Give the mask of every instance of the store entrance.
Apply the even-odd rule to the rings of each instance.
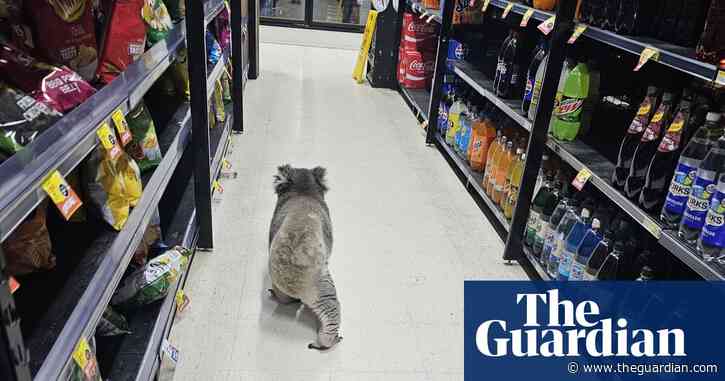
[[[362,32],[371,4],[369,0],[260,0],[261,24],[328,30],[335,30],[357,32]]]

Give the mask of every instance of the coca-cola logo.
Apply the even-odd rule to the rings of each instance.
[[[413,71],[418,71],[422,72],[427,71],[432,71],[433,69],[433,61],[426,61],[412,60],[409,65],[409,69]]]
[[[424,23],[416,22],[410,22],[407,27],[407,31],[412,33],[431,34],[431,35],[435,33],[435,27],[432,25]]]

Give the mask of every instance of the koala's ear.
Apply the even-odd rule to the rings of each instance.
[[[326,181],[326,169],[318,166],[312,169],[312,173],[315,178],[315,179],[318,184],[322,189],[323,193],[328,191],[328,189]]]
[[[274,180],[273,184],[275,188],[275,192],[278,194],[285,191],[291,185],[291,181],[292,167],[288,164],[278,167],[278,173],[274,176]]]

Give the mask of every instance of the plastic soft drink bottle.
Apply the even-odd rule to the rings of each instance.
[[[597,246],[602,239],[603,238],[600,232],[600,221],[596,218],[593,217],[591,227],[587,232],[577,250],[569,275],[569,280],[575,281],[580,280],[584,280],[584,276],[587,264]]]
[[[516,156],[507,177],[507,191],[504,198],[502,210],[505,217],[509,220],[512,218],[513,209],[518,197],[518,191],[523,171],[523,164],[525,159],[525,155],[522,148],[518,148],[516,152]]]
[[[725,264],[725,256],[723,256],[725,245],[725,173],[719,175],[716,194],[712,197],[703,228],[697,243],[697,250],[707,262],[717,260],[719,264]]]
[[[507,141],[506,147],[499,163],[496,169],[495,185],[494,189],[493,198],[494,203],[501,207],[505,192],[506,177],[509,169],[513,161],[514,154],[513,147],[513,141]]]
[[[725,57],[725,1],[719,0],[713,0],[710,4],[704,30],[700,38],[696,51],[698,59],[715,64],[716,64]]]
[[[451,98],[451,93],[446,93],[440,103],[439,109],[438,120],[438,130],[440,135],[444,137],[446,136],[446,132],[449,126],[448,123],[448,112],[450,107],[452,103]]]
[[[709,0],[687,0],[682,2],[682,8],[677,23],[674,34],[675,39],[673,42],[678,45],[689,47],[695,47],[700,36],[707,14]]]
[[[604,8],[603,10],[604,14],[602,19],[602,23],[601,27],[610,30],[615,30],[618,13],[620,5],[620,0],[609,0],[604,3]]]
[[[497,153],[501,146],[501,140],[503,136],[501,130],[496,130],[496,137],[489,148],[485,164],[484,173],[483,179],[481,184],[486,193],[486,194],[490,196],[488,189],[489,180],[492,174],[492,169]]]
[[[533,247],[537,233],[541,228],[541,216],[546,210],[550,216],[558,201],[555,191],[553,188],[553,174],[545,173],[545,177],[541,187],[536,194],[532,203],[525,235],[525,244],[530,247]]]
[[[534,52],[533,56],[526,75],[524,92],[522,100],[522,113],[527,114],[531,105],[536,79],[536,75],[539,67],[543,61],[546,55],[546,44],[544,39],[538,45]]]
[[[468,145],[470,141],[471,132],[472,128],[472,113],[475,112],[470,104],[467,104],[462,112],[459,120],[460,126],[457,136],[455,150],[458,154],[465,158],[468,150]]]
[[[552,192],[553,196],[550,196],[548,200],[544,203],[544,206],[539,216],[539,229],[535,232],[534,241],[532,247],[532,252],[535,258],[539,259],[541,261],[545,238],[549,235],[553,228],[551,226],[551,221],[553,213],[557,206],[560,192],[556,189],[556,185],[553,185]]]
[[[694,245],[705,223],[705,219],[710,205],[710,201],[716,192],[718,175],[722,172],[725,165],[725,137],[721,137],[718,141],[716,146],[710,149],[698,168],[697,173],[687,203],[680,226],[679,233],[680,237]]]
[[[587,97],[589,92],[589,69],[585,63],[578,63],[571,71],[568,75],[565,82],[562,99],[554,111],[554,116],[552,126],[552,134],[558,139],[567,141],[571,141],[575,139],[581,125],[581,114],[584,101]]]
[[[551,242],[551,248],[549,257],[547,262],[547,271],[551,277],[555,279],[557,278],[561,259],[564,250],[566,238],[575,222],[579,219],[577,211],[578,203],[577,199],[572,199],[563,217],[557,226],[554,236]]]
[[[446,143],[451,146],[454,146],[455,142],[456,135],[460,127],[460,118],[461,114],[464,110],[464,105],[460,96],[454,95],[452,104],[449,110],[448,115],[449,127],[446,134]]]
[[[504,135],[502,135],[499,141],[497,149],[492,159],[491,164],[486,190],[487,195],[493,200],[495,190],[496,180],[496,175],[502,158],[505,154],[506,146],[508,142],[508,138]]]
[[[519,43],[519,32],[513,29],[511,38],[509,41],[508,45],[502,53],[502,58],[501,65],[498,69],[498,81],[495,88],[496,95],[502,98],[508,98],[512,95],[510,90],[518,88],[520,79],[518,73],[519,69],[518,69],[516,60]]]
[[[469,159],[472,170],[479,172],[484,171],[493,142],[496,137],[496,131],[489,118],[489,114],[485,112],[473,120],[473,129],[474,133],[470,147],[470,152]]]
[[[643,133],[657,107],[658,90],[655,86],[650,86],[647,91],[647,95],[641,104],[635,117],[631,123],[620,145],[618,153],[616,165],[612,175],[612,182],[614,186],[620,189],[624,187],[626,179],[629,174],[633,157],[636,149]]]
[[[663,208],[660,215],[660,219],[666,228],[672,229],[678,226],[682,218],[693,184],[695,180],[698,168],[708,152],[711,143],[708,139],[708,125],[714,125],[718,124],[721,117],[719,113],[708,113],[706,119],[706,124],[699,129],[687,145],[679,158],[675,172],[670,184]]]
[[[637,200],[644,185],[647,168],[653,157],[657,149],[662,129],[670,122],[673,106],[673,93],[666,92],[663,96],[661,103],[641,137],[639,143],[636,148],[631,162],[629,174],[625,181],[624,193],[629,199]]]
[[[535,238],[534,247],[538,245],[539,239],[543,239],[542,250],[540,257],[540,261],[545,269],[547,268],[550,254],[555,243],[554,239],[556,232],[558,226],[567,211],[570,207],[571,201],[571,187],[568,183],[564,183],[559,194],[559,201],[551,214],[547,229],[542,229],[542,233],[537,235]]]
[[[584,272],[582,280],[592,281],[597,279],[597,275],[605,260],[609,254],[612,248],[613,240],[615,236],[615,226],[613,223],[605,233],[602,239],[594,249],[592,254],[587,262]]]
[[[649,32],[654,21],[655,13],[655,8],[657,0],[621,0],[615,28],[616,33],[626,35],[643,35]]]
[[[582,242],[587,232],[591,226],[590,223],[590,211],[586,207],[582,209],[580,217],[575,221],[567,235],[566,239],[563,243],[564,247],[559,263],[559,267],[558,271],[557,280],[564,281],[569,279],[572,264],[578,248]]]
[[[497,62],[495,74],[493,84],[493,92],[495,93],[500,83],[502,74],[503,74],[502,69],[504,66],[505,54],[507,49],[509,48],[510,42],[513,37],[513,29],[510,29],[507,38],[502,42],[497,58]]]
[[[660,210],[664,199],[667,193],[667,187],[671,179],[674,168],[677,162],[677,158],[679,154],[684,131],[690,128],[689,123],[692,105],[692,97],[690,92],[686,90],[680,103],[677,112],[663,138],[657,147],[647,168],[644,183],[639,198],[639,204],[646,211],[652,213]]]
[[[531,101],[530,105],[528,109],[528,119],[533,121],[535,117],[541,92],[543,82],[543,78],[545,70],[548,60],[548,53],[544,58],[539,66],[536,71],[534,86],[531,97]]]

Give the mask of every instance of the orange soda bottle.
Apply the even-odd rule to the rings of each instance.
[[[496,169],[495,184],[493,200],[498,206],[502,205],[502,201],[504,198],[504,188],[508,171],[513,161],[513,140],[507,141],[505,150]]]
[[[484,117],[485,118],[478,118],[474,123],[471,143],[469,147],[468,157],[471,167],[474,171],[481,172],[485,170],[489,152],[492,148],[492,144],[496,136],[496,131],[488,119]]]
[[[501,157],[505,154],[505,150],[507,141],[507,138],[502,132],[499,138],[497,148],[492,158],[491,159],[488,178],[487,177],[486,192],[488,196],[493,199],[496,181],[496,175],[498,166],[501,162]]]

